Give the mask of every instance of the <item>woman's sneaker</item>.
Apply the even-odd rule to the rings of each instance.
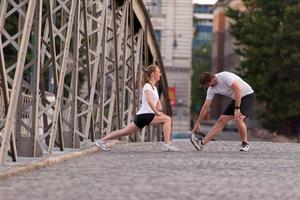
[[[197,150],[201,151],[202,150],[204,145],[202,143],[202,138],[196,133],[192,133],[190,138],[191,142]]]
[[[100,139],[96,141],[95,144],[97,147],[103,151],[110,151],[111,149],[112,148],[108,147],[107,143],[103,141]]]
[[[176,147],[170,144],[163,144],[162,151],[168,152],[166,151],[175,152],[176,152],[180,150]]]
[[[242,142],[242,145],[240,147],[240,151],[244,151],[248,152],[250,147],[248,143],[246,142]]]

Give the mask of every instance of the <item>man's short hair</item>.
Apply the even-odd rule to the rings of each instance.
[[[200,85],[202,86],[206,86],[210,83],[213,78],[214,75],[212,73],[208,72],[204,72],[201,74],[200,81]]]

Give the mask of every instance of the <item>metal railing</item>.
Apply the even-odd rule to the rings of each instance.
[[[25,0],[21,1],[11,0],[0,0],[0,67],[1,85],[0,107],[1,135],[0,164],[6,163],[7,155],[11,156],[13,161],[17,161],[17,155],[26,156],[42,156],[44,151],[52,152],[55,146],[64,151],[65,147],[80,148],[80,140],[99,138],[118,128],[126,126],[132,119],[140,103],[140,80],[145,67],[154,62],[160,66],[162,73],[162,78],[159,85],[160,95],[166,112],[171,115],[171,109],[168,99],[167,82],[162,60],[149,17],[141,0],[126,0],[122,1],[110,0]],[[125,138],[130,141],[161,141],[161,128],[157,126],[143,130],[141,133]]]

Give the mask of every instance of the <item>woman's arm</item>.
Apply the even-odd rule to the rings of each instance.
[[[160,100],[160,98],[157,102],[156,106],[157,110],[162,111],[162,105]]]
[[[151,91],[147,90],[146,89],[145,94],[146,98],[149,105],[152,110],[153,110],[156,115],[160,115],[158,110],[152,99],[152,95]]]

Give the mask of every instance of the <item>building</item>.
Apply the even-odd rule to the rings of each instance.
[[[173,106],[173,131],[186,131],[190,129],[191,79],[191,70],[192,48],[193,26],[193,6],[192,1],[172,0],[174,1],[162,0],[144,0],[145,5],[149,13],[160,48],[168,80]]]
[[[194,4],[194,33],[193,44],[193,48],[195,48],[202,45],[209,44],[211,43],[212,37],[213,16],[212,12],[213,6],[214,5],[208,4]]]
[[[246,10],[241,0],[220,0],[214,5],[213,12],[213,27],[212,50],[212,72],[215,73],[222,71],[233,71],[234,67],[238,66],[241,58],[233,51],[235,50],[234,39],[230,33],[230,25],[231,19],[225,16],[226,11],[229,7],[242,10]],[[228,103],[223,99],[226,97],[217,97],[215,103],[214,109],[212,111],[212,116],[215,117],[219,116],[223,112],[224,106]]]

